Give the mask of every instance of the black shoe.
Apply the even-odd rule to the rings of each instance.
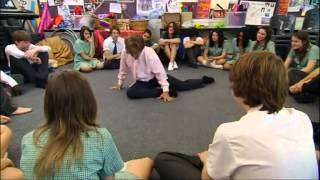
[[[215,82],[215,79],[211,77],[205,76],[202,77],[202,82],[205,84],[210,84]]]
[[[178,95],[179,94],[175,91],[171,89],[170,88],[169,93],[170,97],[177,97]]]

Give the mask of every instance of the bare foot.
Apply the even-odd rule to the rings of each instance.
[[[2,115],[0,115],[0,124],[4,124],[10,121],[10,118],[6,116]]]
[[[19,107],[10,115],[18,115],[28,113],[32,111],[32,108],[20,107]]]

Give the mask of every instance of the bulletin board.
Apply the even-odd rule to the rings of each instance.
[[[245,23],[247,25],[269,25],[270,23],[271,18],[274,14],[276,6],[276,2],[254,1],[241,1],[240,4],[242,4],[247,11]]]

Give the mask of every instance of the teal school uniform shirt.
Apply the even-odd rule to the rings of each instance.
[[[77,180],[98,179],[108,176],[116,175],[117,179],[129,177],[134,179],[134,175],[128,172],[122,172],[120,177],[115,174],[119,171],[124,167],[124,163],[119,153],[111,135],[107,129],[103,128],[97,128],[97,132],[93,130],[88,132],[88,136],[85,134],[81,135],[81,139],[83,146],[84,150],[81,164],[72,164],[68,168],[67,161],[73,157],[68,151],[64,158],[64,162],[59,172],[53,171],[49,176],[45,177],[41,177],[41,179],[70,180],[77,179]],[[22,154],[20,163],[20,167],[24,174],[25,179],[36,179],[33,170],[37,159],[42,149],[39,147],[34,145],[33,136],[34,130],[25,135],[22,140]],[[48,133],[46,132],[41,135],[40,140],[40,145],[44,145],[47,141],[48,137]]]
[[[314,68],[319,67],[319,60],[320,62],[319,53],[319,47],[315,45],[311,44],[310,48],[307,51],[303,59],[300,61],[294,50],[291,49],[288,55],[292,60],[292,64],[291,62],[290,67],[296,68],[298,69],[302,69],[306,67],[310,59],[311,60],[316,60],[317,62],[317,66]]]
[[[75,41],[74,48],[75,53],[74,62],[74,68],[75,70],[79,70],[82,64],[88,64],[93,68],[95,68],[97,63],[96,61],[90,61],[86,60],[81,57],[80,53],[84,53],[89,54],[90,52],[90,46],[89,42],[84,41],[80,39],[78,39]]]
[[[254,47],[257,42],[258,41],[254,41],[251,43],[250,52],[255,51],[265,51],[270,52],[275,54],[275,45],[273,41],[269,41],[267,44],[265,49],[264,50],[264,45],[260,46],[259,44],[258,46],[254,51],[253,49]]]
[[[233,60],[239,60],[240,58],[240,49],[237,45],[237,38],[235,38],[232,40],[231,49],[231,53],[232,51],[234,55],[233,56]],[[249,39],[247,47],[244,48],[245,52],[250,52],[250,49],[252,45],[252,41],[250,40]]]
[[[211,47],[209,45],[209,41],[206,47],[208,50],[208,56],[214,56],[214,57],[222,55],[222,52],[225,50],[227,50],[227,40],[224,40],[222,47],[215,46]]]

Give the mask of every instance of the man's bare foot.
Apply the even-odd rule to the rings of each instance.
[[[0,115],[0,124],[4,124],[10,121],[10,117],[4,116],[5,115]]]
[[[19,107],[10,115],[18,115],[28,113],[32,111],[32,108],[20,107]]]

